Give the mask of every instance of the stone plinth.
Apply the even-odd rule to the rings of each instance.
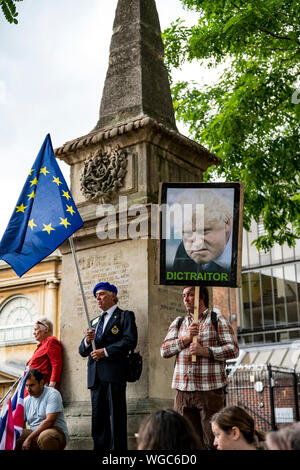
[[[139,339],[137,348],[143,356],[144,366],[141,379],[136,383],[127,385],[127,394],[129,406],[128,421],[130,446],[134,446],[134,435],[143,416],[155,409],[172,405],[174,393],[171,389],[171,382],[175,361],[160,358],[160,346],[170,323],[175,317],[183,314],[182,291],[180,287],[158,285],[156,275],[158,263],[158,240],[151,239],[151,233],[143,233],[140,239],[99,239],[97,232],[101,218],[99,214],[99,200],[88,200],[81,192],[80,181],[86,160],[99,151],[118,147],[128,153],[127,173],[123,185],[110,201],[118,213],[120,196],[128,198],[128,205],[144,203],[149,208],[151,203],[157,203],[159,181],[201,181],[203,172],[217,157],[212,156],[202,147],[149,118],[145,117],[126,126],[114,128],[83,137],[56,150],[56,155],[71,165],[71,191],[85,223],[83,227],[73,235],[90,317],[98,316],[97,304],[92,294],[92,287],[100,280],[109,281],[118,286],[120,307],[135,310]],[[61,338],[64,345],[64,377],[62,385],[62,392],[68,415],[68,420],[72,435],[71,448],[89,447],[88,421],[90,396],[86,386],[87,360],[79,356],[78,347],[87,327],[86,319],[73,260],[68,242],[60,246],[63,256],[62,275]],[[117,231],[124,222],[116,217]],[[125,223],[128,230],[132,221],[129,217]],[[150,215],[145,228],[150,226]],[[78,407],[84,411],[78,415]]]

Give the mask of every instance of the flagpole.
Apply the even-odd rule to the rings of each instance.
[[[20,376],[16,381],[9,389],[2,399],[0,401],[0,406],[2,403],[10,393],[12,390],[21,379],[24,376]]]
[[[92,329],[92,327],[88,312],[85,296],[84,292],[80,273],[78,265],[77,257],[74,246],[72,234],[69,238],[69,240],[76,269],[82,298],[85,312],[88,325],[89,329]],[[94,339],[92,342],[92,347],[94,351],[96,348]]]

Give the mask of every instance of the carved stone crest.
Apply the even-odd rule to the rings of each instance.
[[[117,146],[108,150],[103,150],[101,149],[91,155],[91,158],[85,161],[83,172],[80,179],[82,192],[89,200],[99,199],[103,202],[108,202],[113,196],[123,185],[125,174],[126,176],[128,160],[126,151]]]

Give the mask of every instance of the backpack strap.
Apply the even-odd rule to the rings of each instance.
[[[120,319],[120,325],[122,330],[123,330],[124,322],[125,312],[127,312],[127,310],[121,310]],[[134,349],[130,349],[131,352],[134,352]]]
[[[120,325],[123,332],[124,321],[125,311],[123,310],[121,310],[120,319]]]
[[[218,323],[217,316],[216,312],[212,311],[211,314],[211,321],[216,331],[217,333],[218,331]]]
[[[218,343],[220,344],[219,336],[218,331],[218,324],[217,313],[213,311],[211,311],[211,321],[215,329],[217,337]]]
[[[184,317],[180,317],[178,321],[177,326],[178,330],[179,330],[184,320]]]
[[[124,320],[124,310],[122,310],[121,313],[120,325],[122,328],[123,330]]]
[[[177,326],[178,332],[184,320],[184,317],[179,317],[179,319],[177,323]],[[175,369],[176,364],[176,360],[175,358],[174,367]]]
[[[211,313],[211,321],[214,327],[216,332],[217,338],[218,343],[221,345],[220,338],[219,340],[218,327],[218,322],[217,313],[213,311]],[[227,384],[223,387],[224,395],[224,406],[226,406],[226,399],[225,395],[228,393],[227,388]]]
[[[120,325],[123,330],[124,321],[125,313],[129,310],[123,310],[119,309],[121,310],[120,317]]]

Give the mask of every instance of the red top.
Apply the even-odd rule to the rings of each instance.
[[[55,388],[58,388],[58,383],[60,382],[62,366],[62,344],[57,338],[53,336],[48,336],[45,340],[38,344],[36,349],[31,358],[28,362],[29,369],[39,369],[45,376],[45,384],[49,384],[51,382],[56,382]]]

